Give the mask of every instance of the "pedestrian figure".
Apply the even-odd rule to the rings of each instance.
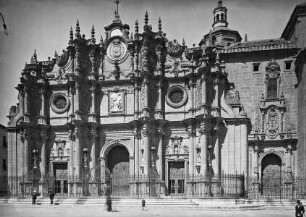
[[[146,202],[144,199],[141,201],[142,209],[143,210],[144,210]]]
[[[110,212],[112,211],[112,202],[111,197],[109,192],[107,195],[106,201],[107,211]]]
[[[36,204],[37,195],[36,191],[33,191],[32,196],[32,204]]]
[[[50,190],[49,193],[50,200],[51,206],[53,204],[54,194],[52,190]]]
[[[298,217],[302,217],[305,211],[304,207],[299,199],[298,201],[297,199],[297,205],[295,207],[295,216]]]

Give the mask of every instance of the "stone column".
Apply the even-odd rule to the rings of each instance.
[[[40,165],[41,179],[43,180],[46,173],[46,146],[47,136],[46,132],[42,131],[41,134],[41,160]]]
[[[146,122],[142,129],[142,132],[144,143],[144,175],[148,176],[150,171],[149,172],[150,168],[150,135],[151,131],[150,127]]]
[[[96,161],[97,163],[96,154],[96,146],[97,146],[96,142],[97,136],[96,127],[91,126],[90,136],[90,140],[91,146],[90,157],[91,161],[89,162],[89,166],[91,173],[91,179],[92,181],[96,181]]]
[[[221,166],[220,151],[221,153],[220,146],[219,136],[220,134],[220,126],[216,126],[214,130],[215,142],[214,152],[215,158],[215,163],[213,164],[214,178],[216,181],[220,181],[221,179]]]
[[[24,148],[23,152],[24,160],[24,175],[28,175],[29,169],[29,155],[30,157],[29,150],[29,146],[28,141],[30,136],[29,135],[29,131],[25,129],[24,128],[23,136]]]
[[[247,176],[248,172],[248,142],[247,127],[246,123],[243,123],[241,126],[241,135],[241,162],[243,162],[242,168],[241,169],[243,173]]]
[[[96,88],[94,84],[90,87],[91,97],[91,101],[90,114],[89,118],[90,117],[89,121],[92,122],[96,122],[96,108],[95,106],[96,96],[95,92]]]
[[[202,105],[206,105],[207,101],[206,89],[206,85],[207,79],[206,79],[207,77],[204,71],[201,76],[202,84]]]
[[[134,104],[135,108],[134,119],[138,119],[139,111],[139,94],[140,88],[139,88],[137,79],[135,80],[136,86],[134,89],[135,93]]]
[[[19,85],[18,87],[19,93],[19,112],[22,117],[24,114],[24,92],[23,87],[22,89]]]
[[[162,154],[163,144],[163,136],[164,134],[163,127],[159,127],[158,130],[158,148],[157,152],[158,158],[157,171],[159,175],[160,180],[162,180],[163,171],[162,166],[163,158]]]
[[[74,99],[75,98],[74,102],[75,108],[74,110],[76,114],[76,119],[80,119],[78,111],[79,113],[80,109],[80,102],[79,104],[80,100],[80,85],[78,80],[76,80],[75,85],[75,93],[74,97],[75,95]]]
[[[196,134],[195,131],[191,125],[188,130],[189,137],[190,137],[189,154],[189,175],[191,179],[195,174],[195,165],[196,159],[195,161],[196,156],[195,149],[195,138]]]
[[[139,148],[140,132],[139,133],[138,129],[134,129],[134,142],[135,148],[134,146],[135,154],[134,152],[135,162],[135,169],[134,173],[136,177],[139,177],[139,172],[140,160],[139,155],[140,157],[140,146]]]
[[[24,122],[28,122],[30,121],[29,118],[29,88],[25,86],[24,89]]]
[[[201,145],[201,166],[200,173],[205,180],[207,177],[207,168],[208,158],[207,153],[208,143],[207,145],[208,138],[208,134],[209,130],[207,126],[203,125],[205,126],[201,126],[200,135],[201,133],[200,147]]]
[[[75,160],[74,158],[75,173],[74,175],[76,176],[77,180],[80,180],[81,170],[81,152],[80,135],[80,130],[78,126],[76,126],[75,129],[75,141],[74,145],[75,149]]]

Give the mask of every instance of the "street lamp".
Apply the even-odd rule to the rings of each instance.
[[[2,19],[3,23],[4,33],[6,35],[8,35],[7,26],[4,19],[3,15],[0,13],[0,15]]]

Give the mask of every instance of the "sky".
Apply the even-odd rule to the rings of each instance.
[[[8,35],[4,35],[1,22],[0,29],[0,124],[7,126],[9,108],[17,103],[18,92],[15,88],[19,83],[22,69],[24,68],[25,62],[29,62],[36,48],[38,60],[42,61],[54,56],[55,50],[59,53],[68,46],[69,32],[71,26],[75,29],[76,19],[80,22],[81,34],[85,34],[89,39],[91,29],[94,24],[98,41],[102,35],[105,39],[104,27],[110,24],[114,17],[114,11],[116,7],[113,0],[0,0],[0,13],[3,15],[8,28]],[[193,44],[198,45],[203,35],[207,34],[212,27],[213,17],[213,10],[217,4],[217,0],[121,0],[119,7],[119,14],[122,21],[130,26],[130,31],[134,33],[134,23],[138,19],[141,31],[144,21],[144,14],[147,9],[149,16],[149,21],[155,32],[157,30],[159,16],[162,21],[162,27],[169,40],[177,39],[180,43],[184,37],[187,46],[192,48]],[[243,39],[246,33],[249,40],[271,39],[280,37],[296,4],[301,3],[303,0],[224,0],[224,4],[228,9],[228,16],[229,28],[239,31]]]

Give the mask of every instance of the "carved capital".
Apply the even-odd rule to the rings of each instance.
[[[134,129],[134,136],[136,139],[140,139],[141,137],[141,133],[138,129]]]
[[[145,124],[142,129],[142,135],[145,137],[149,136],[149,133],[150,135],[152,128],[151,130],[151,126],[150,126],[146,124]]]
[[[187,131],[188,136],[191,137],[196,137],[196,130],[193,128],[188,128]]]

